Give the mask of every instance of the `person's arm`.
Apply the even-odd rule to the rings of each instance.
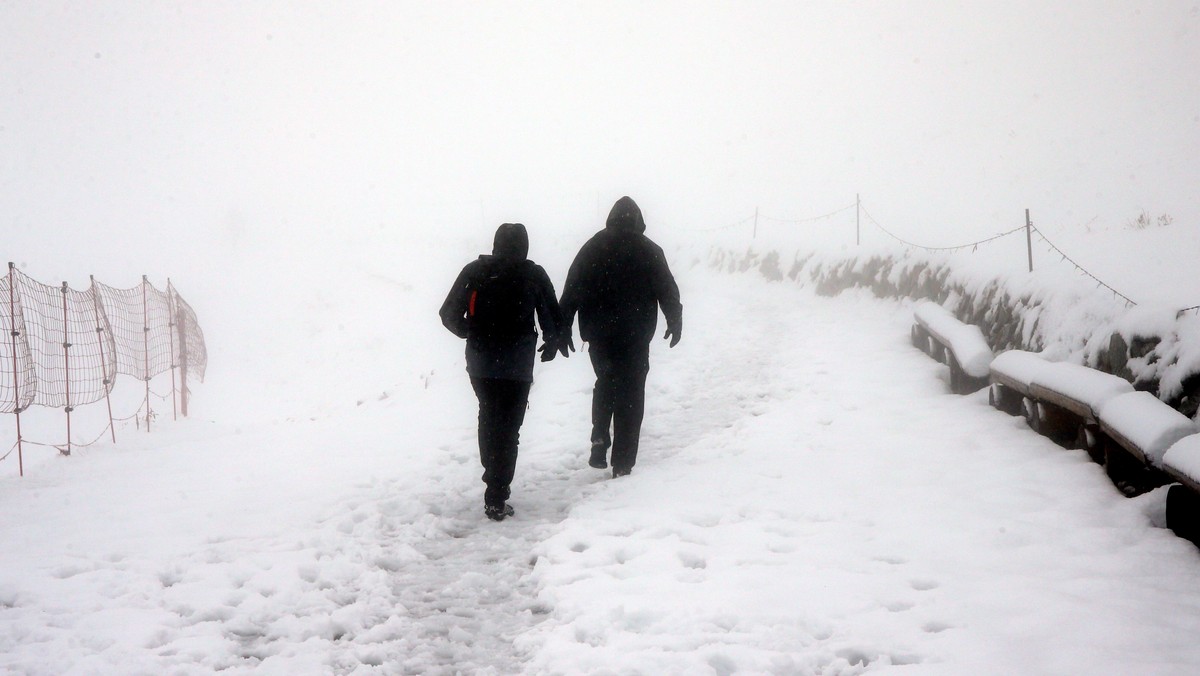
[[[656,252],[652,273],[652,283],[656,298],[667,322],[667,328],[663,338],[671,338],[670,346],[673,347],[680,341],[682,328],[682,306],[678,286],[672,274],[666,261],[665,255],[659,247]]]
[[[575,317],[581,301],[583,268],[581,263],[582,253],[576,257],[569,269],[559,304],[563,332],[570,336]]]
[[[562,332],[569,341],[571,337],[572,328],[577,312],[587,296],[587,275],[595,263],[593,251],[594,247],[593,240],[589,240],[580,250],[569,268],[560,302],[560,308],[562,320]]]
[[[551,361],[560,350],[565,357],[569,356],[564,343],[570,344],[570,349],[574,349],[569,332],[564,336],[564,328],[560,305],[557,299],[554,287],[545,270],[539,266],[535,266],[534,273],[534,281],[537,292],[536,312],[539,324],[542,330],[544,343],[539,349],[542,354],[542,361]]]
[[[439,313],[443,325],[455,335],[464,339],[468,337],[468,325],[466,317],[469,304],[469,266],[466,266],[459,274],[440,309]]]

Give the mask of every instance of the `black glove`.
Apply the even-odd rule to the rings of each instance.
[[[569,353],[576,350],[571,335],[567,335],[553,340],[548,340],[537,350],[542,353],[541,361],[546,362],[551,361],[556,357],[558,353],[562,354],[564,358],[569,358]]]
[[[669,325],[663,337],[664,339],[669,338],[671,339],[669,345],[672,348],[676,346],[680,340],[681,336],[681,326],[670,327]]]
[[[574,352],[575,348],[572,336],[568,333],[565,337],[558,340],[557,347],[558,351],[562,354],[564,358],[569,358],[569,352]]]

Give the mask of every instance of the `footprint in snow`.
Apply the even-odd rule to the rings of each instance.
[[[929,591],[937,588],[941,585],[937,581],[929,579],[915,579],[910,582],[910,586],[915,590],[920,591]]]

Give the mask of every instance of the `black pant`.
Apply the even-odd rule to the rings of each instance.
[[[642,421],[644,416],[645,384],[649,368],[649,344],[599,344],[589,343],[589,355],[597,378],[593,394],[591,443],[612,447],[611,464],[615,472],[630,471],[636,462]]]
[[[471,383],[479,401],[478,430],[480,457],[484,470],[482,478],[486,485],[484,500],[486,505],[503,506],[510,495],[510,485],[513,479],[518,452],[519,433],[527,406],[531,383],[512,380],[471,377]]]

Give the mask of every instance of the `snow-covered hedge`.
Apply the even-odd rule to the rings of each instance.
[[[1178,314],[1170,309],[1132,307],[1108,293],[1083,283],[1064,283],[1031,275],[1000,276],[954,267],[948,258],[925,252],[880,253],[830,255],[801,251],[789,256],[776,251],[736,250],[717,246],[709,251],[709,266],[727,272],[760,272],[767,280],[796,283],[814,288],[817,293],[832,296],[853,288],[867,289],[880,298],[929,299],[950,310],[961,321],[979,326],[995,353],[1016,349],[1042,353],[1047,359],[1077,363],[1123,377],[1140,390],[1149,391],[1190,418],[1195,418],[1200,400],[1200,319],[1195,312]]]

